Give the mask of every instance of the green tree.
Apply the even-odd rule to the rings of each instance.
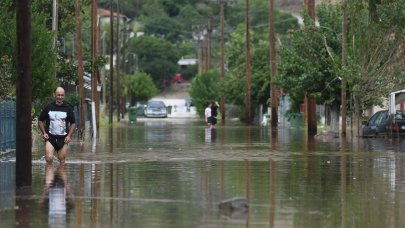
[[[197,112],[200,116],[204,116],[204,111],[207,106],[211,101],[220,99],[220,93],[219,72],[216,70],[209,70],[196,76],[193,80],[191,85],[190,94],[193,100],[193,102],[197,110]]]
[[[136,105],[137,102],[142,102],[146,101],[150,99],[157,94],[157,89],[154,84],[151,77],[147,74],[143,72],[139,72],[132,75],[125,75],[123,78],[123,87],[124,91],[123,95],[130,98],[130,105],[132,106]]]
[[[33,44],[32,55],[33,55],[32,60],[33,69],[32,67],[33,89],[32,93],[33,101],[33,106],[35,113],[39,112],[43,105],[49,101],[57,84],[57,79],[53,76],[56,68],[56,58],[52,48],[52,42],[53,34],[46,27],[43,23],[44,19],[44,15],[38,14],[32,14],[32,40]],[[3,12],[8,12],[1,15],[0,19],[3,23],[0,23],[0,56],[7,56],[10,60],[11,68],[9,68],[11,75],[11,84],[15,86],[16,74],[16,24],[15,15],[13,11],[4,10]],[[2,9],[7,9],[11,5],[0,5]]]
[[[354,96],[357,109],[357,114],[361,115],[362,111],[374,105],[378,105],[382,104],[382,98],[386,98],[391,90],[398,89],[402,89],[405,84],[403,61],[404,61],[403,52],[401,48],[405,42],[405,18],[403,8],[405,0],[398,0],[396,1],[370,1],[366,3],[355,1],[348,4],[351,23],[349,25],[349,40],[352,45],[349,45],[348,52],[350,60],[346,70],[348,75],[349,87]]]
[[[9,57],[10,56],[5,55],[0,57],[0,101],[4,99],[7,96],[11,95],[11,93],[13,90],[11,79],[11,61]]]
[[[279,46],[280,61],[278,65],[278,70],[279,74],[277,80],[278,85],[290,96],[292,103],[289,113],[293,115],[299,111],[299,104],[303,103],[305,95],[316,99],[319,104],[326,104],[331,112],[331,129],[335,131],[338,129],[339,106],[341,101],[340,92],[341,84],[340,80],[341,72],[341,11],[340,6],[326,5],[321,5],[317,10],[319,27],[309,17],[305,17],[304,22],[307,24],[301,29],[290,31],[283,41],[283,45]]]
[[[178,67],[177,62],[181,55],[181,50],[175,45],[168,41],[161,38],[146,36],[140,36],[142,37],[137,37],[129,41],[128,48],[128,52],[136,53],[138,57],[138,64],[139,70],[144,72],[148,74],[152,77],[153,81],[158,88],[163,88],[163,80],[166,78],[172,77],[177,70]]]

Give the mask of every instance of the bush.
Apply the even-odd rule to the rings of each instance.
[[[220,82],[219,73],[217,70],[210,70],[196,76],[193,80],[191,86],[190,95],[197,110],[197,112],[200,116],[204,116],[204,111],[207,106],[211,101],[215,100],[219,100],[220,96],[219,87]]]

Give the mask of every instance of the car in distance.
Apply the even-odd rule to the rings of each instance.
[[[159,100],[150,100],[149,102],[148,100],[147,106],[144,112],[145,117],[151,118],[155,117],[156,118],[165,118],[169,115],[168,114],[165,103],[163,101]]]
[[[398,135],[405,136],[405,111],[401,111],[397,110],[395,115],[389,115],[388,110],[382,110],[377,112],[369,118],[369,120],[362,122],[363,126],[362,132],[364,137],[365,136],[391,135]]]
[[[191,97],[187,97],[185,100],[185,106],[187,107],[194,106],[193,101],[192,103],[192,98]]]

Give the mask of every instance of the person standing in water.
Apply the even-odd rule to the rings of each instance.
[[[211,120],[212,122],[211,115],[211,105],[210,102],[206,108],[205,109],[205,113],[204,111],[205,117],[205,122],[207,123],[207,127],[210,127],[211,125]]]
[[[218,110],[219,106],[218,102],[214,101],[212,101],[211,104],[211,128],[215,128],[217,123]]]
[[[45,141],[45,158],[48,164],[52,164],[54,152],[56,151],[58,154],[58,158],[61,165],[65,163],[68,148],[68,144],[70,143],[72,136],[76,128],[75,116],[73,110],[69,104],[64,101],[65,95],[65,90],[61,87],[57,87],[54,93],[55,100],[48,104],[42,111],[38,119],[38,126],[42,134],[42,136]]]

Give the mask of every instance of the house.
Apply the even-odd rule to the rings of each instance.
[[[99,8],[98,11],[98,16],[100,25],[102,25],[110,23],[110,12],[112,11],[105,9]],[[124,22],[128,21],[128,17],[122,14],[116,13],[118,12],[113,12],[112,16],[116,23],[117,18],[118,18],[120,23],[124,23]]]

